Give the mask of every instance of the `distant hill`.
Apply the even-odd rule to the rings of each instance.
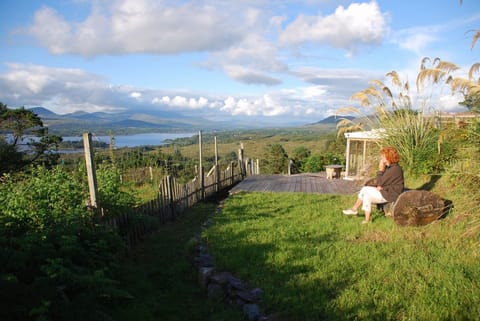
[[[177,112],[155,111],[148,113],[109,113],[101,112],[89,113],[81,111],[67,114],[57,114],[44,107],[28,108],[40,117],[45,126],[49,128],[49,133],[63,136],[78,135],[88,131],[93,132],[99,135],[112,133],[117,134],[130,134],[150,132],[192,132],[200,130],[218,130],[231,129],[232,125],[224,122],[216,122],[201,118],[195,118],[187,117]]]
[[[57,115],[57,114],[43,107],[32,107],[34,108],[29,108],[29,110],[38,115],[42,120],[45,118],[61,118],[61,115]]]
[[[357,117],[351,116],[330,116],[326,118],[325,118],[322,120],[312,124],[312,125],[319,124],[335,124],[342,119],[347,119],[352,120],[356,118]]]
[[[81,111],[65,114],[57,114],[44,107],[34,107],[29,109],[41,118],[44,125],[49,129],[49,133],[64,136],[75,136],[83,134],[85,132],[92,132],[98,135],[107,135],[111,133],[118,135],[123,135],[154,132],[161,133],[178,133],[195,132],[200,130],[209,131],[260,129],[265,129],[273,127],[289,127],[285,124],[279,124],[258,119],[252,122],[251,118],[236,117],[235,120],[222,120],[214,121],[199,117],[189,117],[178,112],[172,111],[145,111],[112,113],[98,112],[90,113]],[[306,126],[324,127],[330,130],[338,121],[341,117],[331,116],[313,124],[307,124]],[[347,116],[349,120],[355,117]]]

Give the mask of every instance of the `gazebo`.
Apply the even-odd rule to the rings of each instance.
[[[379,146],[378,142],[386,132],[382,129],[374,129],[369,131],[353,132],[346,133],[344,134],[347,140],[346,149],[346,163],[344,179],[354,180],[372,176],[375,171],[375,166],[378,161]]]

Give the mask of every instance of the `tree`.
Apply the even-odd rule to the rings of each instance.
[[[269,174],[274,174],[285,173],[288,168],[288,156],[285,150],[282,145],[278,144],[271,144],[266,147],[263,158],[263,165],[262,172]]]
[[[304,146],[299,146],[294,149],[292,158],[296,167],[298,171],[302,172],[306,159],[311,155],[311,151],[307,148]]]
[[[34,163],[40,163],[44,165],[53,165],[58,159],[59,155],[55,153],[62,138],[55,135],[48,135],[48,129],[42,125],[43,123],[39,116],[33,112],[22,107],[17,109],[10,109],[4,104],[0,102],[0,173],[15,171]]]
[[[474,94],[466,93],[464,96],[464,101],[458,103],[463,106],[464,106],[468,109],[473,112],[480,113],[480,94]]]

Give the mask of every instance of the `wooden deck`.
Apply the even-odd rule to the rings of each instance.
[[[230,190],[230,194],[241,192],[251,192],[255,191],[260,192],[290,192],[307,193],[330,194],[352,194],[358,192],[361,186],[357,182],[341,179],[326,179],[325,173],[308,173],[310,174],[282,175],[260,175],[248,177],[242,181]]]

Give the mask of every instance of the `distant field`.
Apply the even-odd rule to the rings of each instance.
[[[246,157],[255,158],[261,158],[264,152],[265,147],[272,144],[281,144],[289,155],[299,146],[303,146],[310,150],[313,154],[319,154],[324,153],[327,148],[335,148],[344,152],[345,145],[333,146],[327,146],[331,141],[336,139],[336,134],[335,125],[330,124],[328,125],[315,125],[298,128],[268,129],[262,130],[255,130],[232,132],[206,133],[202,134],[203,140],[203,155],[207,156],[214,155],[214,150],[213,137],[217,135],[218,154],[223,156],[233,152],[237,153],[241,143],[243,144]],[[162,147],[162,150],[172,154],[175,148],[179,148],[184,155],[190,157],[197,157],[198,153],[198,137],[195,142],[187,139],[181,139],[175,140],[173,145]]]

